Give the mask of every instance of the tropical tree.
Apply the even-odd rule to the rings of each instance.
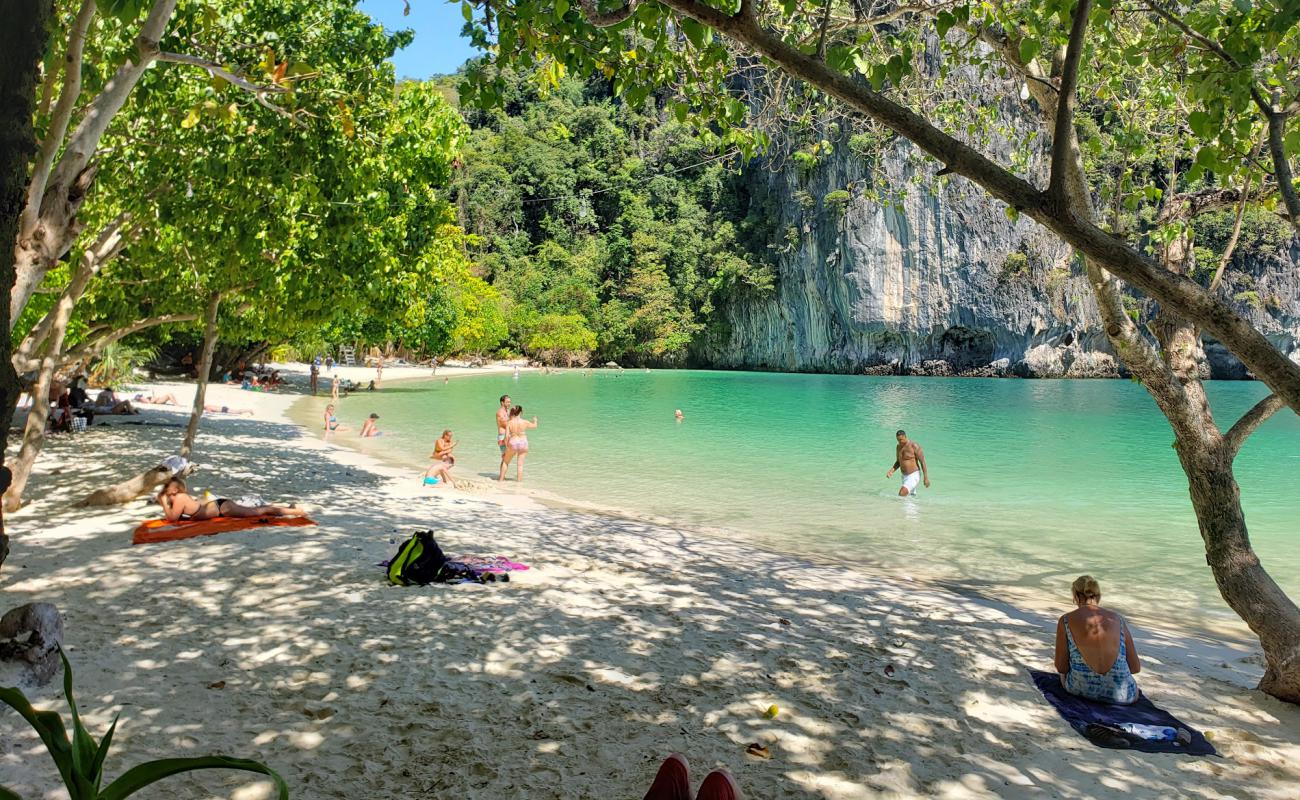
[[[1300,142],[1288,125],[1300,111],[1298,6],[1287,3],[1147,2],[1131,8],[1105,0],[1036,0],[999,4],[938,1],[871,9],[852,1],[756,3],[751,0],[630,0],[626,2],[485,0],[464,4],[468,33],[495,53],[494,63],[471,68],[461,95],[486,106],[496,105],[507,86],[496,65],[558,73],[606,74],[633,106],[671,85],[674,114],[697,121],[705,137],[751,153],[766,143],[764,132],[743,129],[750,115],[789,120],[787,113],[834,105],[908,141],[941,165],[935,175],[965,177],[1007,206],[1009,214],[1027,214],[1072,246],[1083,260],[1111,346],[1169,419],[1212,571],[1224,598],[1260,638],[1267,662],[1260,688],[1280,698],[1300,703],[1300,611],[1265,572],[1249,541],[1232,464],[1246,438],[1283,405],[1300,412],[1300,367],[1266,339],[1241,308],[1189,274],[1185,231],[1198,202],[1217,197],[1231,208],[1254,190],[1244,176],[1264,174],[1263,192],[1278,197],[1294,229],[1300,232],[1300,207],[1290,163]],[[1164,117],[1185,125],[1114,124],[1101,140],[1143,150],[1133,161],[1167,156],[1174,169],[1158,179],[1133,172],[1089,172],[1083,147],[1098,117],[1124,117],[1122,99],[1137,85],[1165,98]],[[1225,431],[1216,425],[1199,378],[1201,335],[1219,340],[1274,392]],[[1006,163],[987,147],[978,107],[953,96],[954,79],[963,75],[999,102],[1017,103],[1050,144],[1041,159]],[[1148,331],[1126,312],[1124,292],[1136,289],[1159,307]],[[1148,224],[1135,231],[1097,206],[1103,197],[1123,209],[1148,209]],[[773,83],[754,83],[758,76],[776,75]],[[1180,153],[1194,143],[1190,162]]]

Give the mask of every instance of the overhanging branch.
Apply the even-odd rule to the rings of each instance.
[[[1250,435],[1279,410],[1285,406],[1283,400],[1275,394],[1271,394],[1260,401],[1243,415],[1224,435],[1223,444],[1230,458],[1235,458],[1241,448]]]
[[[629,0],[623,7],[607,12],[601,12],[597,6],[598,0],[579,0],[579,5],[585,18],[593,25],[597,27],[609,27],[628,20],[636,10],[639,0]]]

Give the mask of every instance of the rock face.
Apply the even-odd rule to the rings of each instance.
[[[1009,220],[1002,207],[969,182],[957,179],[929,190],[934,165],[919,159],[907,143],[894,143],[875,168],[843,143],[813,169],[752,170],[755,195],[765,195],[773,212],[771,247],[779,253],[777,288],[765,298],[739,297],[721,310],[725,321],[697,346],[696,360],[714,367],[851,373],[1052,377],[1116,377],[1125,373],[1106,342],[1090,289],[1069,249],[1030,220]],[[1293,242],[1286,253],[1261,260],[1244,253],[1220,290],[1254,321],[1281,350],[1300,360],[1300,243]],[[1214,377],[1247,378],[1244,368],[1220,346],[1208,342],[1207,357]],[[884,187],[907,187],[892,204],[868,200],[862,188],[883,183]]]

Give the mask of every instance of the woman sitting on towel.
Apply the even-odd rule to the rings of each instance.
[[[1078,609],[1062,616],[1058,621],[1055,650],[1055,667],[1060,674],[1063,687],[1072,694],[1104,703],[1129,704],[1137,700],[1139,692],[1133,675],[1141,671],[1136,648],[1126,622],[1118,613],[1101,607],[1099,583],[1091,575],[1083,575],[1072,583],[1073,599]]]
[[[295,506],[262,505],[253,507],[240,505],[226,498],[212,498],[196,499],[188,494],[185,482],[179,478],[172,478],[166,482],[156,499],[164,510],[166,519],[172,521],[204,520],[219,517],[297,517],[306,515],[306,510]]]

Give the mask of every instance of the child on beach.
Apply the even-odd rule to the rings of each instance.
[[[371,413],[360,429],[359,435],[362,437],[374,437],[381,436],[382,432],[378,430],[376,422],[380,416],[376,413]]]

